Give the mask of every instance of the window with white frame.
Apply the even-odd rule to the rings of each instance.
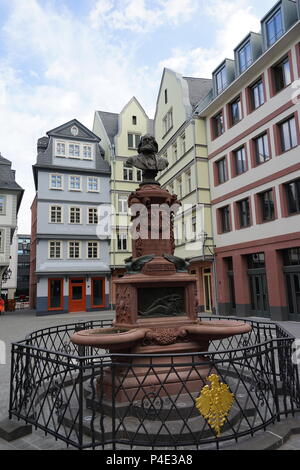
[[[173,126],[173,114],[172,109],[168,111],[168,112],[163,119],[163,133],[166,134]]]
[[[90,145],[83,145],[83,157],[84,159],[88,159],[91,160],[92,158],[92,146]]]
[[[127,235],[124,233],[118,233],[117,236],[117,247],[118,251],[127,251]]]
[[[62,206],[52,205],[50,207],[50,223],[61,223],[63,222],[62,211]]]
[[[192,179],[191,170],[189,170],[186,174],[186,192],[189,193],[192,191]]]
[[[5,240],[5,231],[4,229],[0,229],[0,252],[4,252]]]
[[[6,211],[6,196],[2,195],[0,195],[0,215],[5,215]]]
[[[99,257],[99,242],[95,241],[91,241],[87,243],[87,258],[90,259],[98,259]]]
[[[178,158],[178,152],[177,143],[175,142],[172,146],[172,153],[174,161],[176,162]]]
[[[118,209],[119,213],[127,213],[128,209],[128,203],[127,205],[128,197],[125,195],[119,195],[118,200]]]
[[[49,259],[61,259],[62,257],[62,243],[61,241],[57,241],[53,240],[55,241],[49,241],[48,243],[49,255]]]
[[[181,153],[181,155],[184,155],[186,152],[186,137],[184,132],[180,137]]]
[[[49,179],[50,179],[49,183],[50,181],[49,187],[50,185],[50,189],[62,190],[63,188],[63,175],[57,174],[50,174]]]
[[[182,180],[181,176],[180,178],[177,179],[177,190],[179,198],[181,199],[183,195]]]
[[[99,192],[100,190],[100,181],[99,177],[88,177],[87,180],[87,188],[88,192]]]
[[[124,163],[123,170],[123,177],[125,181],[133,181],[133,169],[130,167],[126,167],[126,166]]]
[[[65,143],[61,142],[57,142],[56,145],[56,156],[61,156],[65,157],[66,155],[66,147]]]
[[[72,224],[81,224],[81,208],[77,207],[70,207],[69,216],[69,223]]]
[[[90,143],[82,142],[70,142],[59,140],[55,140],[55,155],[58,157],[72,158],[88,160],[92,160],[94,152],[94,144]]]
[[[142,170],[140,169],[136,169],[136,180],[139,182],[143,181],[142,180]]]
[[[139,134],[128,133],[128,148],[131,149],[137,149],[139,144],[141,135]]]
[[[98,224],[98,209],[96,208],[89,208],[88,211],[88,224]]]
[[[69,144],[69,156],[75,158],[80,158],[80,145],[78,144]]]
[[[69,190],[74,191],[81,191],[81,176],[70,176],[69,179]]]
[[[79,241],[70,241],[68,242],[69,250],[69,258],[72,259],[80,259],[81,255],[81,242]]]

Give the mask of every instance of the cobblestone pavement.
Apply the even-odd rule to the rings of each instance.
[[[46,328],[52,326],[96,319],[108,319],[113,318],[114,312],[110,311],[89,313],[83,312],[76,314],[50,315],[52,316],[35,317],[35,312],[27,310],[8,313],[0,316],[0,340],[4,341],[6,345],[6,364],[0,366],[0,421],[7,418],[10,372],[10,344],[23,339],[27,334],[39,329]],[[0,450],[67,450],[67,446],[62,441],[57,441],[51,435],[45,436],[44,432],[37,430],[33,430],[32,434],[12,442],[8,442],[0,438]],[[300,450],[300,434],[290,436],[290,437],[280,448],[280,450]],[[294,334],[296,338],[300,338],[300,323],[289,322],[280,323],[285,329]],[[73,450],[72,446],[69,450]],[[236,448],[233,445],[232,449]]]

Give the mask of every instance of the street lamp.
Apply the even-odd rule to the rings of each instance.
[[[6,268],[6,269],[3,274],[2,276],[2,280],[4,283],[8,281],[11,278],[12,272],[10,268]]]

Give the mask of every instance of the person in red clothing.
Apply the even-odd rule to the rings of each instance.
[[[3,301],[2,297],[0,297],[0,314],[4,312],[4,308],[5,304],[4,299]]]

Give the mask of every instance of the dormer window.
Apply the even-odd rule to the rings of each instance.
[[[94,150],[94,144],[92,143],[81,142],[71,141],[55,140],[54,145],[54,152],[56,157],[72,158],[88,160],[93,160]]]
[[[80,145],[74,144],[69,144],[69,156],[72,157],[78,157],[79,159],[80,155]]]
[[[86,159],[92,159],[92,147],[89,145],[84,145],[83,148],[83,158]]]
[[[278,9],[273,15],[266,23],[267,40],[267,44],[269,48],[271,46],[284,34],[283,22],[282,13],[281,9]]]
[[[219,94],[223,91],[224,91],[227,86],[227,82],[226,67],[224,66],[220,71],[216,73],[216,86],[217,94]]]
[[[238,51],[239,65],[239,69],[240,73],[242,73],[251,65],[252,61],[252,53],[250,41],[249,41]]]
[[[56,149],[56,155],[59,156],[65,156],[66,154],[66,148],[65,143],[59,142],[57,142]]]

